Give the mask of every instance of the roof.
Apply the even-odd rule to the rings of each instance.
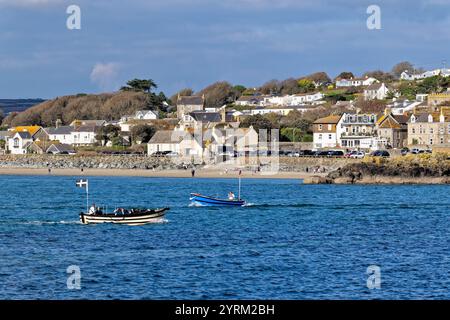
[[[107,122],[104,120],[75,120],[69,125],[73,126],[78,125],[89,125],[102,126]]]
[[[62,135],[71,134],[72,131],[74,131],[74,127],[68,126],[60,126],[62,127],[54,128],[47,128],[45,129],[48,134],[57,135]]]
[[[383,83],[374,83],[370,85],[365,89],[368,90],[378,90],[385,84]]]
[[[169,144],[180,143],[183,139],[186,133],[184,132],[179,132],[171,130],[158,130],[153,136],[148,143],[151,144]]]
[[[27,132],[32,136],[33,136],[43,127],[39,126],[19,126],[12,129],[14,130],[12,131],[17,132]]]
[[[102,126],[90,125],[82,125],[72,130],[72,132],[96,132],[99,127],[101,127]]]
[[[177,105],[204,105],[204,98],[201,96],[179,96],[177,100]]]
[[[47,150],[47,152],[52,148],[53,150],[61,152],[74,152],[74,148],[71,145],[67,144],[55,143],[56,144],[52,144]]]
[[[263,99],[263,97],[259,96],[244,96],[246,95],[242,96],[236,101],[262,101]]]
[[[330,116],[323,118],[321,118],[315,121],[314,124],[337,124],[341,118],[341,116],[339,115],[330,115]]]
[[[196,111],[198,112],[193,112],[189,114],[192,117],[197,121],[202,122],[222,122],[222,117],[220,113],[216,112],[208,112]]]
[[[32,137],[29,132],[25,131],[21,131],[23,132],[16,132],[16,134],[17,134],[23,139],[32,139]]]

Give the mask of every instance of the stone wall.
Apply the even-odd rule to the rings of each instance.
[[[3,168],[13,167],[18,168],[73,168],[102,169],[155,169],[159,170],[168,169],[180,169],[190,165],[181,163],[175,165],[170,159],[164,158],[160,158],[137,156],[110,156],[106,155],[94,156],[60,155],[0,155],[0,167]]]

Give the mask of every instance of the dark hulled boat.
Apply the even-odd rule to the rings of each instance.
[[[134,210],[126,213],[121,212],[111,213],[98,213],[92,214],[80,213],[80,220],[82,224],[99,224],[104,223],[123,224],[133,226],[145,225],[146,224],[158,222],[164,217],[166,212],[170,208],[162,208],[158,209]]]

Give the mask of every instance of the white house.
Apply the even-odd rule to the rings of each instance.
[[[375,146],[375,141],[377,138],[376,132],[377,114],[354,114],[344,113],[337,124],[336,130],[337,142],[340,147],[347,148],[373,149]]]
[[[315,149],[328,148],[333,148],[338,146],[337,131],[337,126],[341,118],[341,116],[336,115],[332,115],[327,117],[316,120],[313,124],[313,145]]]
[[[12,137],[8,139],[8,149],[11,153],[12,154],[26,154],[27,152],[27,148],[33,143],[33,139],[29,132],[25,131],[21,132],[16,132]]]
[[[311,93],[291,95],[279,96],[264,97],[263,105],[266,106],[276,105],[279,106],[296,106],[308,103],[311,103],[322,100],[324,98],[324,94],[320,92]]]
[[[450,75],[450,69],[434,69],[436,70],[432,70],[421,73],[416,73],[412,74],[407,71],[405,71],[401,74],[400,78],[403,80],[413,81],[414,80],[420,80],[435,76],[441,75],[445,77]]]
[[[336,86],[337,88],[342,87],[354,87],[365,86],[369,86],[376,82],[380,82],[378,80],[372,77],[363,77],[365,78],[360,78],[342,79],[338,79],[336,82]]]
[[[374,83],[366,88],[364,91],[364,98],[366,101],[371,100],[382,100],[386,99],[389,92],[389,88],[383,83]]]
[[[48,139],[51,141],[58,141],[62,144],[66,144],[71,145],[74,143],[74,135],[72,135],[72,131],[76,130],[73,127],[69,126],[60,126],[62,127],[54,128],[45,128],[44,130],[48,135]]]
[[[203,148],[201,138],[196,137],[189,133],[184,131],[174,130],[161,130],[156,132],[147,145],[147,149],[148,155],[152,155],[158,152],[175,152],[184,157],[188,157],[195,156],[201,157],[203,154]]]
[[[71,138],[73,142],[72,144],[78,146],[83,146],[92,145],[96,143],[97,141],[96,137],[96,133],[99,128],[98,126],[92,125],[83,125],[78,127],[71,132],[72,137]]]
[[[323,93],[319,92],[311,94],[299,94],[291,96],[290,97],[290,105],[295,106],[301,105],[307,103],[311,103],[315,101],[319,101],[323,99],[325,96]]]
[[[124,116],[120,119],[120,123],[124,123],[130,120],[157,120],[159,115],[158,111],[154,110],[141,110],[139,111],[135,111],[137,112],[133,115],[130,115]]]

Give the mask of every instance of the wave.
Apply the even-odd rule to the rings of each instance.
[[[77,220],[71,221],[24,221],[4,220],[0,222],[0,224],[7,224],[12,225],[10,224],[17,225],[33,225],[37,226],[46,225],[74,225],[81,224],[81,222]]]

